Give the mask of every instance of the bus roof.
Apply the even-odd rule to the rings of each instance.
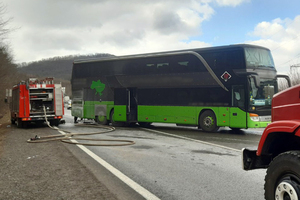
[[[233,45],[228,45],[212,47],[197,48],[191,49],[178,50],[161,52],[150,53],[140,54],[126,55],[122,56],[106,57],[98,58],[86,59],[82,59],[76,60],[75,59],[74,64],[84,63],[97,62],[113,60],[119,60],[134,59],[139,58],[156,57],[169,55],[176,54],[176,55],[181,54],[179,53],[185,54],[188,52],[210,51],[215,50],[213,51],[236,49],[242,48],[249,47],[259,48],[268,50],[270,49],[260,46],[256,45],[244,44],[235,44]]]

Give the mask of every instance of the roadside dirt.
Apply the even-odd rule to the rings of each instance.
[[[116,197],[76,158],[73,155],[63,143],[55,142],[32,144],[26,142],[32,135],[32,129],[19,129],[14,125],[10,126],[10,120],[5,116],[1,119],[0,134],[0,167],[1,171],[0,176],[0,199],[15,199],[19,200],[34,199],[70,199],[74,200],[78,199],[100,199],[115,200]],[[41,137],[47,134],[44,128],[37,128]]]
[[[6,114],[0,114],[0,156],[1,156],[3,149],[3,142],[5,139],[6,134],[8,130],[7,127],[8,126],[10,126],[9,116],[7,112]]]

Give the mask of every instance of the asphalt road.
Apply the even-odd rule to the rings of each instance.
[[[58,132],[45,127],[31,127],[27,129],[19,129],[11,127],[4,146],[4,151],[1,156],[0,165],[2,169],[0,188],[0,199],[146,199],[207,199],[263,199],[263,189],[265,170],[243,171],[241,165],[240,149],[244,147],[256,148],[262,130],[244,130],[238,134],[228,129],[222,129],[215,133],[206,134],[192,127],[177,127],[173,125],[156,124],[149,129],[143,129],[139,127],[117,127],[115,131],[109,133],[89,136],[91,138],[133,140],[136,144],[128,146],[115,146],[107,147],[64,144],[60,142],[53,142],[38,144],[29,144],[23,141],[36,135],[44,135],[57,134]],[[101,129],[74,126],[70,111],[67,110],[65,116],[66,124],[60,125],[60,129],[78,133],[96,132]]]
[[[141,191],[140,195],[146,197],[150,194],[159,199],[246,199],[263,199],[264,190],[263,189],[265,170],[243,171],[241,165],[241,155],[240,150],[244,147],[256,148],[263,129],[243,130],[239,133],[233,132],[229,129],[224,128],[215,133],[205,133],[191,127],[177,127],[173,125],[155,124],[151,128],[147,129],[137,127],[117,127],[114,132],[92,136],[93,138],[134,140],[136,144],[131,146],[113,147],[87,147],[88,150],[111,165],[122,173],[128,178],[147,191],[145,195]],[[83,127],[74,127],[71,122],[73,118],[67,118],[67,123],[63,126],[68,130],[82,132],[94,131]],[[107,186],[109,190],[115,190],[115,185],[108,180],[104,180],[111,186]],[[91,167],[93,172],[101,164],[97,163]],[[132,187],[125,180],[125,185]],[[132,190],[126,193],[132,194]],[[118,197],[118,191],[114,194]],[[83,158],[77,157],[80,161]]]

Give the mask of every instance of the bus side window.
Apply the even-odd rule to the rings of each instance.
[[[236,106],[240,108],[245,108],[245,94],[243,86],[232,86],[232,106]]]

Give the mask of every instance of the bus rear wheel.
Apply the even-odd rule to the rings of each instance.
[[[218,130],[220,128],[217,125],[216,117],[213,111],[209,110],[206,110],[200,115],[199,120],[199,128],[206,132],[214,132]]]
[[[108,125],[108,119],[107,121],[106,116],[102,116],[98,117],[100,116],[95,116],[95,121],[97,124],[104,125]]]

